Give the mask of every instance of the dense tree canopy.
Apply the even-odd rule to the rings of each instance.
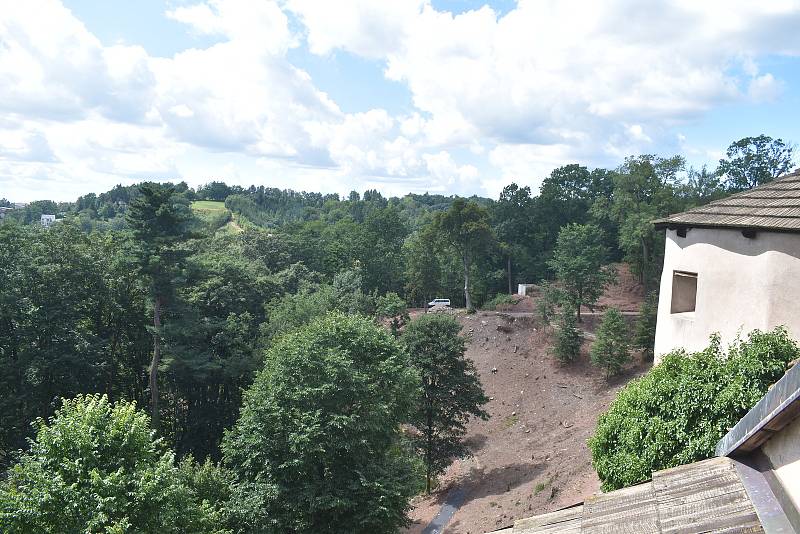
[[[105,395],[79,396],[72,400],[66,400],[47,423],[39,418],[35,424],[37,432],[30,449],[8,473],[8,479],[0,484],[0,530],[5,533],[58,532],[136,532],[156,534],[171,532],[222,533],[222,512],[218,503],[201,500],[192,486],[185,484],[172,455],[159,440],[154,440],[148,417],[137,410],[133,403],[110,403]]]
[[[470,272],[475,259],[489,244],[493,236],[489,221],[488,211],[473,201],[466,201],[462,199],[455,199],[448,210],[438,215],[434,223],[443,237],[454,249],[460,258],[463,268],[465,306],[468,310],[473,309],[473,305],[470,293]]]
[[[232,531],[301,531],[308,525],[345,521],[344,531],[391,530],[401,523],[408,492],[425,473],[410,474],[408,457],[415,445],[401,438],[398,422],[422,413],[424,395],[414,405],[394,398],[409,369],[397,363],[406,357],[389,334],[406,330],[422,371],[458,382],[470,395],[471,403],[448,405],[462,397],[440,399],[450,414],[433,411],[440,452],[431,455],[429,475],[438,471],[457,453],[464,417],[480,415],[480,395],[454,326],[437,323],[413,328],[406,324],[405,303],[418,307],[437,297],[451,299],[453,307],[493,306],[519,283],[543,283],[542,312],[551,320],[560,295],[570,295],[564,310],[593,302],[607,277],[606,263],[626,260],[649,291],[662,270],[664,238],[651,221],[773,178],[791,167],[792,146],[761,135],[735,142],[718,169],[687,169],[681,156],[632,155],[614,169],[591,169],[576,162],[552,170],[538,191],[512,182],[495,199],[423,193],[388,198],[374,190],[340,195],[277,189],[262,185],[245,188],[214,180],[194,190],[186,184],[137,183],[85,195],[70,203],[41,200],[6,211],[0,225],[0,469],[32,449],[33,420],[52,416],[64,398],[101,392],[114,402],[150,403],[159,438],[182,459],[176,477],[195,489],[198,501],[227,501],[224,514]],[[341,487],[330,486],[333,474],[344,477],[331,456],[298,455],[297,464],[269,464],[256,474],[242,463],[250,447],[279,459],[275,443],[292,443],[299,454],[311,438],[344,456],[339,444],[358,452],[364,479],[344,479]],[[291,405],[298,418],[280,422],[274,435],[246,441],[244,427],[255,433],[261,415],[278,418],[270,409]],[[344,339],[344,332],[385,349],[386,367],[367,365],[364,354]],[[579,353],[580,341],[572,319],[560,319],[565,361]],[[320,469],[296,497],[289,486],[289,468]],[[636,347],[651,347],[656,301],[637,329]],[[387,500],[364,507],[372,516],[348,515],[370,487]],[[237,424],[225,450],[235,474],[217,468],[224,430]],[[366,400],[381,407],[361,424],[350,417],[366,405],[352,400],[366,392]],[[290,364],[316,370],[309,353],[332,373],[290,377]],[[311,488],[351,491],[353,498],[326,500],[332,493],[315,493]],[[272,389],[283,375],[293,389],[313,392],[293,398],[287,389]],[[368,387],[400,372],[398,383],[379,392]],[[352,315],[338,318],[328,334],[320,331],[328,313]],[[55,214],[58,222],[45,230],[39,222],[42,213]],[[263,368],[242,413],[242,392],[250,387],[259,369]],[[297,505],[291,510],[276,505],[278,495]],[[342,439],[335,444],[321,440],[327,432]],[[362,431],[371,436],[366,445],[355,440]],[[533,183],[539,176],[521,176],[518,183]],[[352,396],[332,394],[340,386]]]
[[[347,532],[358,533],[388,532],[404,523],[408,502],[414,488],[408,459],[400,453],[400,424],[408,420],[418,394],[419,378],[409,365],[405,352],[389,333],[363,318],[333,313],[281,338],[267,352],[264,367],[245,396],[240,418],[223,443],[225,462],[236,473],[248,500],[257,499],[260,505],[262,532],[331,533]]]

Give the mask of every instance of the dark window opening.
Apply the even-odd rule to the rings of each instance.
[[[671,313],[678,313],[691,312],[695,311],[697,287],[697,273],[693,273],[682,271],[673,271],[671,309]]]

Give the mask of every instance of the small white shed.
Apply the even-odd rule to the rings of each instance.
[[[795,339],[800,339],[800,171],[764,185],[691,210],[654,221],[657,227],[666,229],[665,257],[661,280],[659,306],[654,350],[657,363],[664,354],[678,348],[694,351],[707,347],[711,334],[719,332],[723,346],[755,329],[768,330],[783,324]]]

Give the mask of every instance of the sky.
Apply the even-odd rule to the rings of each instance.
[[[0,0],[0,196],[20,203],[44,198],[69,202],[80,195],[145,180],[182,181],[194,186],[212,181],[344,194],[376,188],[387,195],[423,192],[497,197],[502,187],[514,181],[535,191],[553,168],[570,163],[613,168],[632,154],[684,155],[690,166],[714,168],[731,141],[762,133],[797,144],[800,135],[800,0],[372,0]]]

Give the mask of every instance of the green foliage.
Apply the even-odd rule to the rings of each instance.
[[[592,306],[601,295],[606,285],[615,280],[616,273],[609,267],[604,265],[608,256],[608,250],[603,244],[603,233],[597,226],[570,224],[561,229],[559,233],[556,248],[549,263],[555,273],[566,300],[577,312],[578,321],[580,321],[580,306],[585,305]]]
[[[268,321],[261,326],[261,332],[264,339],[269,340],[276,338],[301,326],[307,324],[333,310],[335,305],[332,286],[326,285],[314,285],[304,284],[297,293],[287,294],[280,299],[268,305]]]
[[[76,225],[66,222],[47,229],[10,225],[0,225],[0,465],[5,464],[11,451],[25,447],[25,439],[31,435],[30,423],[36,418],[52,415],[54,398],[69,397],[88,391],[104,391],[115,397],[121,396],[143,402],[147,380],[143,372],[150,358],[151,340],[146,328],[147,293],[140,282],[127,251],[130,245],[126,236],[111,234],[83,234]]]
[[[582,337],[580,332],[577,327],[575,313],[569,306],[565,306],[559,315],[559,319],[555,334],[556,340],[553,348],[553,352],[560,361],[564,363],[571,362],[579,357],[582,343]]]
[[[132,201],[127,213],[127,221],[133,234],[134,255],[140,272],[147,280],[153,302],[153,320],[152,335],[154,348],[150,366],[148,386],[150,390],[152,422],[157,429],[160,422],[159,389],[158,372],[161,364],[162,308],[170,302],[174,289],[174,279],[178,276],[182,261],[188,253],[179,244],[188,237],[189,223],[191,219],[191,211],[188,198],[171,185],[148,182],[140,185],[138,197]]]
[[[537,244],[538,238],[535,232],[536,226],[534,222],[535,214],[535,200],[529,187],[519,187],[515,182],[503,188],[497,201],[490,210],[494,231],[500,243],[500,250],[506,258],[506,276],[508,284],[508,293],[512,292],[515,281],[523,282],[536,279],[538,258],[531,254],[532,245]]]
[[[458,334],[461,328],[457,321],[450,316],[441,314],[425,314],[412,321],[406,328],[401,338],[411,357],[411,363],[422,377],[423,397],[411,421],[420,433],[415,439],[416,448],[422,456],[426,466],[427,491],[431,491],[431,480],[448,466],[454,457],[462,456],[468,452],[462,441],[470,416],[486,419],[489,415],[480,407],[488,402],[473,363],[465,357],[465,339]]]
[[[537,311],[542,320],[545,324],[549,324],[555,316],[556,312],[556,307],[563,304],[566,299],[562,290],[548,281],[542,281],[540,284],[540,295],[536,302]]]
[[[788,362],[800,357],[800,350],[782,327],[768,333],[753,331],[746,340],[733,344],[725,355],[721,350],[718,338],[713,338],[710,346],[702,352],[687,354],[679,351],[669,354],[645,376],[629,383],[619,394],[608,410],[599,419],[596,433],[589,441],[594,465],[606,491],[638,483],[650,478],[651,472],[712,457],[716,444],[766,392],[769,386],[783,376]]]
[[[756,137],[746,137],[731,144],[726,151],[726,158],[719,160],[718,174],[724,177],[724,182],[727,189],[732,192],[743,191],[769,182],[791,170],[793,165],[793,151],[794,147],[780,139],[774,139],[763,134]]]
[[[517,304],[521,299],[520,297],[504,293],[501,293],[496,295],[491,299],[483,304],[482,308],[485,310],[496,310],[500,307],[508,306]]]
[[[652,220],[660,216],[679,212],[687,207],[687,200],[694,195],[686,193],[679,185],[678,175],[685,167],[684,157],[680,156],[665,158],[647,154],[636,157],[628,157],[614,175],[613,194],[609,202],[597,203],[593,208],[593,215],[600,220],[614,220],[618,226],[618,245],[634,273],[638,274],[647,293],[660,272],[663,261],[664,234],[655,230]]]
[[[491,242],[493,238],[493,233],[489,223],[488,211],[473,201],[456,198],[446,212],[438,214],[435,220],[435,226],[444,238],[457,252],[461,259],[463,267],[465,304],[466,309],[473,309],[473,305],[470,293],[470,269],[475,259]]]
[[[591,348],[591,359],[594,364],[604,369],[607,377],[618,374],[626,363],[630,360],[629,347],[629,336],[628,327],[621,313],[615,308],[610,308],[604,314],[600,325],[596,333],[596,339]]]
[[[405,523],[405,514],[414,487],[411,480],[412,466],[406,455],[399,453],[400,423],[407,421],[418,397],[419,379],[409,365],[406,354],[392,336],[366,318],[331,314],[278,339],[266,354],[264,367],[246,393],[238,422],[226,436],[223,445],[225,463],[235,472],[238,482],[233,498],[234,521],[241,525],[259,526],[254,532],[363,533],[392,531]]]
[[[433,224],[427,224],[408,238],[404,244],[405,268],[406,285],[405,289],[410,302],[416,302],[424,307],[442,287],[441,280],[443,267],[440,256],[444,248]]]
[[[31,448],[9,472],[7,480],[0,485],[0,530],[6,533],[57,532],[137,532],[150,533],[173,532],[222,532],[221,502],[200,498],[189,480],[180,475],[189,469],[188,465],[179,469],[174,465],[172,453],[166,451],[160,441],[153,439],[148,417],[131,403],[110,404],[106,396],[88,395],[65,401],[47,423],[40,419],[36,421],[37,434]]]
[[[410,319],[406,303],[397,293],[390,292],[383,296],[378,297],[376,301],[376,314],[379,319],[386,319],[390,320],[390,325],[392,333],[395,337],[399,335],[400,330]]]
[[[654,292],[647,296],[640,307],[640,314],[636,322],[632,342],[632,346],[643,350],[645,356],[649,359],[653,358],[654,343],[656,330],[658,307],[658,294]]]
[[[135,239],[135,253],[143,273],[150,277],[154,295],[168,294],[170,282],[182,253],[176,245],[188,237],[188,225],[192,217],[190,204],[187,198],[176,191],[174,185],[150,183],[142,183],[139,188],[139,196],[131,203],[127,213],[127,221]]]

